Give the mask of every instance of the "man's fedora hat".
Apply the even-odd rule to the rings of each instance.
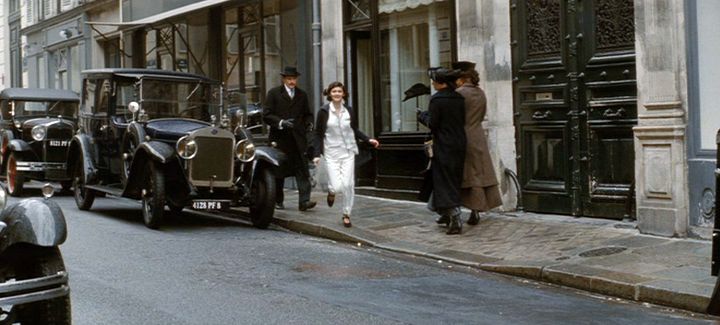
[[[290,76],[299,76],[300,74],[297,70],[297,68],[296,67],[286,66],[283,71],[280,72],[280,76],[281,75],[285,77]]]
[[[467,71],[475,69],[476,63],[468,61],[460,61],[452,63],[452,69],[460,70],[463,71]]]

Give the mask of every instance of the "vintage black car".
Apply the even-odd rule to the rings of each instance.
[[[8,180],[7,184],[9,194],[15,196],[22,194],[25,181],[32,179],[46,181],[59,181],[67,191],[72,183],[66,167],[68,145],[75,132],[79,98],[76,93],[68,90],[45,89],[8,88],[0,91],[0,162]]]
[[[47,183],[43,188],[44,199],[38,198],[28,199],[6,206],[7,198],[4,186],[0,187],[0,324],[71,324],[71,310],[67,272],[58,246],[64,242],[67,236],[67,231],[64,215],[58,204],[48,199],[55,190]]]
[[[260,228],[268,227],[274,212],[275,178],[274,173],[279,163],[280,155],[275,149],[265,146],[256,147],[250,134],[242,127],[231,128],[230,119],[222,107],[222,89],[217,82],[194,74],[151,69],[101,69],[84,71],[83,89],[78,133],[71,142],[68,155],[68,168],[73,171],[73,185],[78,208],[85,210],[90,208],[97,192],[142,200],[143,219],[147,227],[158,228],[161,224],[166,204],[174,214],[187,207],[196,210],[226,210],[233,206],[249,206],[252,224]]]

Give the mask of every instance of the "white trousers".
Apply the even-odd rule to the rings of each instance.
[[[351,153],[339,159],[335,159],[331,157],[325,157],[328,176],[328,187],[330,192],[337,194],[342,193],[343,202],[343,214],[350,215],[354,201],[354,183],[355,155]]]

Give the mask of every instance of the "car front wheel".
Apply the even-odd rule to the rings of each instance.
[[[17,171],[18,153],[12,152],[9,156],[6,166],[7,183],[8,193],[12,196],[21,196],[23,191],[24,185],[24,177],[21,172]]]
[[[275,206],[275,177],[271,171],[267,168],[260,168],[254,178],[254,181],[251,188],[251,202],[250,211],[252,224],[257,228],[264,229],[268,227],[273,217]]]
[[[158,229],[162,221],[166,201],[165,198],[165,179],[163,171],[160,165],[152,161],[148,161],[147,166],[145,169],[145,178],[143,184],[142,195],[143,221],[148,228],[154,229]]]

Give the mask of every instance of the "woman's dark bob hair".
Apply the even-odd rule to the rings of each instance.
[[[330,95],[331,90],[338,87],[342,88],[343,92],[343,98],[347,98],[348,94],[346,87],[342,83],[338,81],[334,81],[329,84],[326,89],[323,90],[323,95],[327,97],[325,98],[329,101],[332,101],[332,97]]]

